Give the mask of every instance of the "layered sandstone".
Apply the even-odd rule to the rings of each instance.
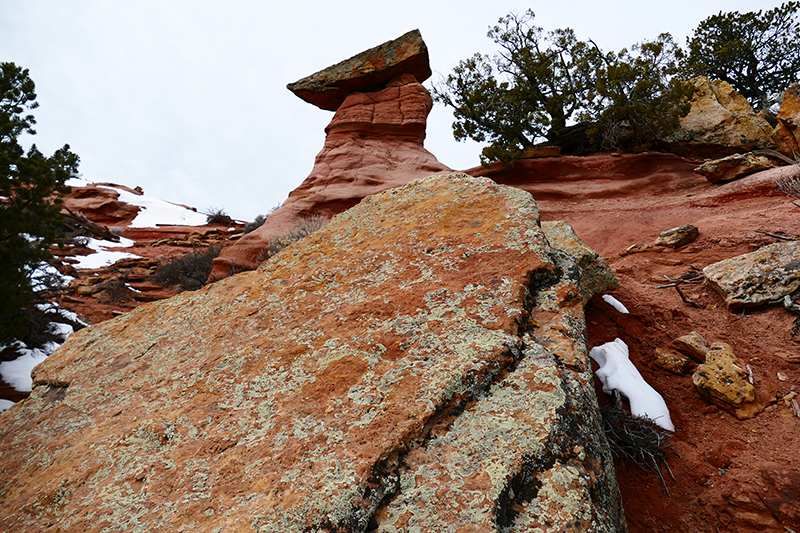
[[[289,232],[303,217],[322,216],[329,218],[350,208],[367,196],[395,187],[399,187],[414,179],[451,170],[424,148],[426,121],[433,104],[427,90],[410,74],[400,74],[385,89],[371,93],[353,93],[346,98],[327,127],[324,147],[317,156],[312,171],[302,184],[294,190],[280,208],[270,215],[264,225],[240,239],[236,244],[225,249],[215,261],[210,281],[221,279],[235,272],[255,269],[264,257],[264,251],[273,237]]]
[[[550,247],[539,225],[537,206],[527,193],[463,175],[450,175],[418,181],[368,198],[305,240],[279,253],[256,271],[239,274],[196,291],[144,306],[116,319],[82,330],[34,371],[34,392],[0,416],[0,524],[8,531],[202,530],[329,531],[438,531],[510,529],[620,531],[625,527],[608,449],[599,424],[587,351],[579,268],[571,256]]]

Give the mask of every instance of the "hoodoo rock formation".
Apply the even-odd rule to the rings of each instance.
[[[73,334],[61,349],[35,369],[33,395],[4,413],[0,433],[0,523],[4,530],[21,532],[133,530],[386,531],[625,531],[610,452],[600,426],[585,331],[579,267],[572,257],[550,246],[541,228],[535,202],[528,193],[458,173],[417,181],[366,199],[305,240],[281,252],[257,269],[157,303]]]
[[[271,238],[289,231],[304,217],[321,216],[329,218],[348,209],[365,197],[393,187],[401,186],[414,179],[451,171],[424,148],[426,122],[433,105],[431,97],[421,83],[430,76],[427,49],[418,31],[413,31],[399,38],[372,49],[290,85],[290,89],[303,99],[325,109],[335,109],[336,113],[326,129],[326,140],[309,176],[269,218],[264,225],[224,250],[215,261],[210,281],[221,279],[235,272],[255,269],[262,260]]]

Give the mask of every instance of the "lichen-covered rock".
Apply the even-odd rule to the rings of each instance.
[[[766,120],[755,113],[745,98],[740,95],[726,82],[719,80],[710,80],[703,76],[692,79],[696,87],[689,114],[681,119],[679,129],[665,140],[672,151],[684,155],[717,157],[731,154],[751,151],[755,149],[772,147],[772,128]]]
[[[800,240],[770,244],[752,252],[714,263],[704,268],[703,272],[711,284],[724,298],[729,308],[750,307],[778,301],[800,289]]]
[[[693,242],[699,234],[699,228],[690,224],[668,229],[660,233],[659,237],[656,239],[655,244],[677,248]]]
[[[706,162],[694,170],[695,172],[704,176],[711,183],[716,183],[722,181],[730,181],[753,173],[772,168],[775,166],[769,158],[749,152],[745,154],[734,154],[724,158]]]
[[[366,531],[568,530],[625,531],[610,454],[600,425],[587,351],[578,266],[570,256],[549,246],[540,228],[536,206],[530,194],[463,174],[423,179],[366,199],[303,241],[282,251],[255,271],[243,273],[75,333],[62,348],[34,370],[32,395],[0,415],[0,529],[17,532],[60,531]]]
[[[373,92],[383,89],[389,81],[399,74],[409,74],[415,77],[416,81],[421,83],[431,76],[431,72],[427,48],[418,30],[413,30],[396,39],[389,41],[293,83],[288,84],[287,88],[302,99],[323,109],[336,111],[349,94],[356,92]]]
[[[262,226],[238,240],[235,244],[224,249],[215,262],[209,281],[216,281],[236,272],[255,269],[263,259],[270,240],[293,229],[301,219],[313,216],[331,217],[348,209],[366,197],[394,187],[399,187],[415,179],[450,171],[448,167],[439,162],[423,145],[427,117],[433,105],[428,91],[409,74],[397,76],[384,90],[372,93],[359,93],[348,96],[327,127],[324,147],[317,156],[312,171],[299,187],[292,191],[281,207],[270,215]]]
[[[575,259],[581,269],[580,280],[580,287],[584,305],[596,294],[614,290],[619,287],[619,282],[605,260],[591,248],[583,243],[569,224],[563,221],[546,221],[541,224],[543,232],[551,246],[566,253]]]
[[[764,409],[756,399],[755,388],[748,380],[748,374],[744,365],[733,352],[730,346],[724,343],[713,343],[707,353],[705,362],[699,366],[692,376],[693,383],[702,394],[718,406],[730,412],[740,419],[751,418]]]
[[[773,132],[773,138],[777,150],[792,158],[800,157],[800,84],[794,82],[785,92],[778,112],[776,118],[778,123]]]

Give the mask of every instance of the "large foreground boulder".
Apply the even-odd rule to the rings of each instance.
[[[541,230],[536,204],[528,193],[462,174],[420,180],[366,199],[311,236],[276,255],[258,269],[139,309],[74,334],[62,348],[34,370],[33,394],[0,416],[0,529],[17,532],[76,531],[625,531],[612,461],[600,425],[587,350],[579,267],[572,257],[551,247]]]

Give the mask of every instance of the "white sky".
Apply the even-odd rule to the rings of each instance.
[[[603,50],[616,50],[669,31],[680,45],[702,19],[722,11],[770,9],[781,3],[777,0],[569,1],[405,0],[401,2],[297,0],[280,3],[276,0],[0,0],[0,61],[10,61],[29,70],[38,92],[36,145],[48,155],[67,142],[80,157],[83,178],[143,187],[147,195],[200,208],[219,207],[235,218],[250,220],[280,203],[307,177],[324,142],[324,128],[333,116],[295,97],[285,85],[418,27],[428,47],[434,75],[426,86],[475,52],[494,53],[487,27],[511,11],[522,12],[529,7],[537,14],[536,24],[548,30],[571,26],[580,39],[594,39]],[[437,105],[429,117],[426,147],[443,163],[458,170],[478,165],[479,144],[454,142],[451,132],[451,116]]]

